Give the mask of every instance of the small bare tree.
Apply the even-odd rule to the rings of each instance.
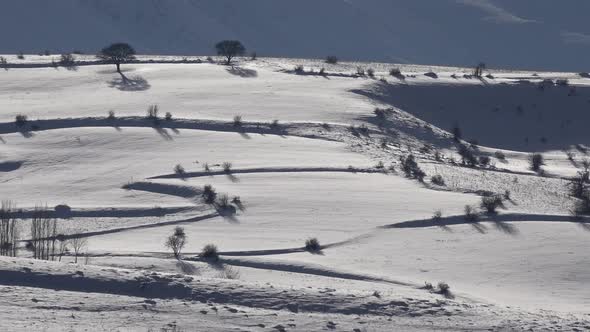
[[[57,254],[58,260],[59,261],[61,262],[62,258],[65,254],[69,252],[69,248],[68,247],[69,241],[68,241],[64,239],[60,239],[59,242]]]
[[[181,252],[186,242],[186,235],[184,231],[184,228],[180,227],[176,227],[173,234],[168,237],[165,243],[165,246],[173,251],[173,253],[176,259],[180,259]]]
[[[19,233],[19,229],[18,225],[17,220],[14,216],[14,204],[10,201],[2,201],[0,208],[0,256],[10,256],[15,257],[17,253],[17,249],[16,242],[18,241]]]
[[[78,258],[83,252],[85,248],[86,250],[87,244],[87,238],[83,237],[74,237],[69,240],[69,244],[71,245],[74,255],[76,264],[78,262]]]
[[[474,71],[474,75],[475,77],[480,78],[483,76],[483,71],[484,71],[486,67],[485,63],[481,62],[475,67]]]

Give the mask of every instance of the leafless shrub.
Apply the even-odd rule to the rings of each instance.
[[[275,119],[275,120],[272,121],[270,125],[270,128],[275,130],[279,128],[279,121]]]
[[[236,196],[232,198],[231,203],[235,205],[239,210],[244,211],[245,209],[245,207],[239,196]]]
[[[450,286],[445,282],[439,282],[438,285],[438,292],[443,295],[449,297],[451,296]]]
[[[17,114],[15,117],[15,123],[17,127],[21,128],[25,126],[28,121],[28,119],[27,115],[21,114]]]
[[[216,203],[217,207],[221,209],[227,209],[230,205],[229,197],[225,194],[218,196]]]
[[[240,278],[240,271],[236,268],[230,265],[224,264],[223,268],[219,273],[217,276],[219,278],[232,280],[236,280]]]
[[[174,173],[181,178],[185,178],[186,176],[186,172],[183,166],[179,164],[177,164],[174,168]]]
[[[432,219],[434,222],[439,223],[442,219],[442,212],[439,210],[438,210],[434,212]]]
[[[498,195],[492,195],[490,196],[483,196],[481,199],[480,207],[484,210],[489,214],[493,214],[497,213],[497,209],[500,208],[505,209],[505,205],[504,205],[502,196]]]
[[[203,259],[205,259],[213,261],[218,261],[219,259],[218,249],[216,245],[212,244],[208,244],[203,247],[203,248],[199,256]]]
[[[224,162],[223,161],[222,166],[224,172],[229,174],[230,172],[231,174],[232,168],[232,163],[230,162]]]
[[[305,245],[305,249],[308,251],[313,253],[321,251],[321,246],[317,238],[310,238],[306,240]]]
[[[336,56],[330,55],[332,56],[327,56],[326,59],[326,63],[331,64],[337,64],[338,62],[338,58]]]
[[[217,193],[216,193],[214,188],[210,185],[205,185],[203,191],[202,196],[206,204],[214,204],[215,200],[217,196]]]
[[[59,63],[60,66],[68,67],[72,67],[75,66],[75,58],[72,54],[68,53],[65,53],[61,55]]]
[[[432,183],[439,186],[445,186],[445,182],[443,178],[440,174],[436,174],[438,175],[433,175],[431,178],[431,183]]]
[[[505,154],[501,151],[495,151],[494,154],[495,158],[499,159],[497,160],[505,161],[506,159],[506,158]]]
[[[465,205],[464,210],[464,219],[468,222],[476,222],[479,220],[479,216],[476,211],[476,209],[469,205]]]
[[[154,119],[152,120],[158,119],[159,108],[157,104],[153,104],[155,105],[150,105],[148,108],[146,116],[149,119]]]
[[[116,118],[115,112],[113,110],[109,110],[107,119],[113,121],[111,120],[115,120]]]
[[[304,74],[305,72],[303,65],[298,65],[294,68],[294,72],[297,74]]]
[[[171,249],[176,259],[180,259],[180,256],[183,248],[186,243],[186,235],[183,227],[176,227],[173,234],[168,237],[165,242],[165,246],[170,249]]]
[[[236,115],[235,117],[234,115],[233,122],[233,126],[236,127],[241,127],[243,123],[242,122],[242,116],[238,115]]]
[[[75,263],[79,262],[78,261],[78,257],[82,255],[83,251],[86,249],[87,245],[87,238],[83,237],[77,237],[75,236],[69,240],[69,244],[71,245],[72,249],[75,259]]]

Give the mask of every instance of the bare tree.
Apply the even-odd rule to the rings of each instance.
[[[58,261],[61,261],[63,256],[69,251],[68,245],[69,243],[70,242],[64,239],[60,239],[59,242],[58,249],[57,253]]]
[[[165,246],[173,251],[175,258],[179,259],[181,254],[181,252],[186,242],[186,235],[184,231],[184,228],[180,227],[176,227],[173,235],[169,236],[165,242]]]
[[[36,206],[33,212],[31,223],[31,242],[33,253],[33,257],[36,259],[49,260],[54,260],[58,233],[57,232],[57,222],[55,218],[53,218],[51,211],[49,211],[47,207]]]
[[[87,238],[83,237],[74,237],[69,240],[69,244],[71,245],[74,255],[75,259],[75,263],[79,262],[78,261],[78,258],[83,251],[87,246]]]
[[[17,220],[14,216],[14,204],[10,201],[2,201],[0,209],[0,255],[5,256],[16,256],[17,252],[17,248],[16,243],[18,241],[19,233],[19,229],[18,225]]]
[[[475,67],[474,71],[474,75],[475,77],[480,78],[483,76],[483,71],[484,71],[486,67],[485,63],[481,62]]]
[[[234,40],[223,40],[216,44],[215,46],[218,55],[224,56],[226,59],[226,65],[229,65],[234,57],[239,56],[245,54],[246,50],[244,46],[240,41]]]
[[[126,43],[114,43],[104,48],[97,54],[97,58],[101,59],[110,63],[115,64],[117,68],[117,72],[121,73],[120,68],[120,64],[133,60],[135,60],[135,55],[136,53],[133,47]]]

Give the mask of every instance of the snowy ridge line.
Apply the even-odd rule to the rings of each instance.
[[[361,296],[338,293],[331,293],[327,302],[325,292],[307,289],[285,289],[270,287],[239,284],[230,281],[202,278],[196,280],[191,276],[122,269],[106,268],[91,266],[68,265],[59,263],[34,261],[27,259],[1,257],[0,262],[0,284],[4,285],[51,289],[87,293],[99,293],[132,296],[143,298],[178,299],[238,305],[246,307],[274,310],[288,310],[294,312],[313,312],[352,315],[401,316],[447,316],[461,313],[445,309],[454,302],[440,299],[427,300],[404,298],[394,299],[378,298],[369,295]]]
[[[251,122],[244,122],[238,127],[232,122],[213,120],[185,119],[173,119],[169,120],[159,119],[147,119],[146,117],[130,116],[127,117],[118,117],[115,119],[109,119],[105,117],[97,117],[32,120],[28,121],[26,125],[22,127],[18,127],[14,122],[8,122],[0,123],[0,134],[21,133],[28,135],[37,131],[73,128],[98,127],[110,127],[114,128],[127,127],[153,128],[166,138],[172,139],[172,135],[167,132],[166,129],[176,130],[177,129],[186,129],[210,131],[231,132],[242,134],[252,133],[285,136],[293,136],[331,141],[337,141],[337,140],[315,134],[295,133],[286,131],[292,129],[320,129],[322,124],[310,122],[286,123],[281,123],[277,129],[271,128],[271,123]],[[340,127],[345,128],[345,126],[335,124],[331,124],[330,127]]]
[[[346,167],[262,167],[258,168],[254,168],[232,169],[228,172],[222,170],[205,172],[206,171],[198,172],[186,172],[181,175],[177,174],[168,174],[150,177],[146,179],[159,179],[182,178],[202,177],[209,176],[257,173],[276,173],[323,172],[369,173],[385,173],[384,169],[368,168]]]

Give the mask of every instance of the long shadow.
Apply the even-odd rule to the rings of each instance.
[[[133,226],[116,228],[73,234],[63,235],[59,235],[55,237],[49,237],[43,239],[63,239],[84,238],[103,235],[123,232],[136,230],[141,229],[156,228],[158,227],[174,225],[197,222],[217,217],[220,215],[216,212],[208,214],[204,215],[180,220],[176,220],[156,223],[152,224],[145,224]],[[29,239],[24,239],[19,242],[26,242],[31,240]]]
[[[496,228],[501,231],[511,235],[515,235],[519,232],[513,224],[507,224],[507,222],[562,222],[577,223],[586,228],[590,222],[590,218],[580,219],[575,219],[571,216],[563,215],[526,214],[513,213],[506,213],[508,214],[482,215],[479,221],[484,222],[492,222]],[[472,222],[465,219],[464,216],[449,216],[434,220],[433,218],[408,221],[382,226],[379,228],[415,228],[438,227],[447,227],[451,225],[456,225],[467,224],[472,226],[480,232],[485,232],[486,227],[478,222]]]
[[[147,179],[157,179],[186,178],[204,177],[224,175],[236,177],[234,174],[266,173],[317,173],[323,172],[328,173],[383,173],[383,170],[372,168],[356,168],[320,167],[266,167],[262,168],[236,169],[232,169],[230,174],[222,170],[218,171],[211,171],[207,172],[203,171],[199,172],[187,172],[181,175],[175,174],[169,174],[151,177]]]
[[[143,91],[147,90],[151,88],[151,86],[148,81],[144,78],[138,75],[132,77],[128,77],[121,72],[119,72],[120,78],[114,78],[106,83],[111,87],[115,88],[121,91]]]
[[[158,126],[154,126],[153,129],[163,138],[168,141],[172,141],[173,139],[172,135],[167,131],[167,129]]]
[[[244,78],[254,78],[258,76],[258,74],[256,70],[249,69],[241,67],[233,66],[226,69],[228,73],[237,76]]]
[[[196,188],[185,186],[147,182],[136,182],[132,183],[128,183],[121,188],[128,190],[136,190],[180,197],[188,199],[196,198],[202,194],[202,190]]]
[[[300,264],[293,262],[283,263],[285,262],[270,262],[236,259],[223,258],[222,262],[229,265],[253,268],[258,269],[270,270],[286,272],[313,275],[342,279],[375,282],[380,282],[405,286],[417,286],[406,282],[353,273],[343,272],[330,270],[317,265],[307,264]],[[192,260],[201,261],[199,258],[191,259]]]
[[[23,162],[19,161],[10,161],[8,162],[0,162],[0,172],[9,172],[14,171],[18,169],[22,166]]]
[[[30,130],[24,129],[20,129],[18,132],[25,138],[31,138],[35,136],[34,132]]]
[[[64,118],[41,120],[34,120],[34,131],[43,131],[68,128],[107,127],[115,127],[154,128],[153,121],[144,117],[120,117],[114,120],[103,117],[85,117],[83,118]],[[263,125],[261,127],[259,123],[243,123],[240,129],[240,133],[250,133],[275,135],[283,137],[287,135],[312,139],[316,139],[325,141],[338,142],[336,139],[314,134],[297,133],[297,132],[290,133],[289,129],[310,128],[319,127],[318,123],[307,123],[283,124],[281,132]],[[223,132],[236,132],[235,126],[231,123],[213,120],[187,119],[174,119],[169,121],[161,121],[158,127],[181,129],[214,131]],[[19,133],[13,122],[0,122],[0,134]]]
[[[62,219],[81,218],[131,218],[160,217],[180,213],[195,209],[193,205],[189,207],[176,207],[164,208],[160,207],[146,208],[125,208],[87,209],[64,211],[57,212],[55,211],[48,211],[49,216]],[[23,219],[32,218],[36,212],[33,210],[20,210],[12,214],[13,217]]]

